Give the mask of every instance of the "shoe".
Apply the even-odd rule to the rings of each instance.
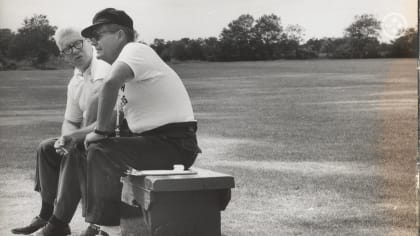
[[[48,224],[41,229],[36,232],[35,232],[34,236],[66,236],[71,234],[71,231],[69,226],[68,225],[63,228],[58,227],[50,223],[46,223]]]
[[[95,235],[109,236],[109,234],[101,230],[99,226],[91,224],[83,231],[82,232],[79,236],[97,236]]]
[[[45,220],[38,216],[36,216],[31,222],[28,226],[26,226],[19,228],[15,228],[10,231],[14,234],[21,234],[26,235],[31,234],[43,227],[47,224],[47,220]]]

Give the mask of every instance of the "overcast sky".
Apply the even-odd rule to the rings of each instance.
[[[229,22],[235,19],[242,14],[249,13],[256,19],[262,15],[273,13],[281,17],[281,22],[284,27],[290,24],[299,24],[305,28],[305,40],[314,37],[341,37],[345,28],[353,21],[355,14],[372,13],[376,18],[384,22],[384,28],[382,34],[383,41],[388,41],[400,26],[417,27],[417,0],[116,0],[73,0],[69,1],[55,0],[0,0],[0,28],[9,28],[15,31],[21,26],[25,17],[29,17],[35,14],[46,14],[51,24],[59,27],[68,26],[76,26],[82,28],[90,24],[95,13],[103,8],[112,7],[126,11],[134,19],[134,26],[140,35],[140,39],[148,43],[152,42],[154,38],[162,38],[168,40],[174,40],[186,37],[192,38],[218,36],[223,28],[227,26]]]

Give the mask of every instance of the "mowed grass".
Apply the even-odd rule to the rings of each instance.
[[[184,63],[171,65],[181,76],[190,94],[199,125],[198,137],[203,153],[196,162],[196,166],[230,174],[235,177],[236,186],[232,191],[232,200],[222,215],[222,233],[226,235],[417,235],[416,220],[415,170],[417,114],[416,105],[416,76],[414,60],[403,59],[399,60],[329,60],[219,63]],[[42,139],[58,135],[65,105],[65,89],[72,70],[60,71],[34,71],[0,72],[0,138],[1,142],[0,183],[0,235],[8,235],[10,228],[26,223],[39,209],[39,197],[32,190],[35,161],[34,150]],[[76,232],[86,226],[77,212],[72,225]]]

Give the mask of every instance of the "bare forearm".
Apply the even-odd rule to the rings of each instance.
[[[99,96],[99,100],[97,118],[97,129],[105,131],[111,131],[114,126],[113,121],[113,115],[114,111],[113,109],[117,100],[118,92],[121,86],[121,84],[117,82],[113,81],[106,81]]]
[[[89,100],[87,107],[86,114],[84,118],[82,127],[86,127],[91,125],[92,123],[96,122],[97,118],[98,102],[98,95],[96,95],[90,99]]]
[[[77,123],[66,120],[64,120],[62,126],[61,131],[61,135],[67,135],[79,129],[80,127],[80,123]]]
[[[74,131],[66,135],[68,136],[72,136],[72,138],[76,141],[83,141],[86,135],[87,134],[93,131],[96,125],[96,122],[94,122],[89,125],[82,128]]]
[[[86,135],[94,130],[97,126],[97,122],[95,121],[89,125],[73,132],[69,134],[79,141],[83,141]],[[116,112],[112,110],[110,125],[109,129],[106,130],[114,130],[115,126],[116,116]]]

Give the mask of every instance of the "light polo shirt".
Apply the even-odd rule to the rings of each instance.
[[[171,69],[155,52],[151,47],[140,43],[127,43],[124,47],[116,60],[125,63],[131,68],[134,73],[134,78],[125,83],[124,91],[119,95],[125,97],[126,103],[123,107],[124,114],[127,120],[128,125],[131,130],[136,133],[140,133],[170,123],[195,121],[191,102],[188,94],[181,80],[174,70]]]
[[[73,76],[68,85],[67,96],[67,100],[65,114],[65,119],[74,122],[79,123],[83,121],[86,117],[86,111],[88,104],[89,99],[93,96],[95,89],[97,86],[96,82],[102,82],[109,72],[111,67],[109,64],[102,60],[97,59],[95,53],[92,56],[92,61],[88,68],[83,72],[75,68]]]

